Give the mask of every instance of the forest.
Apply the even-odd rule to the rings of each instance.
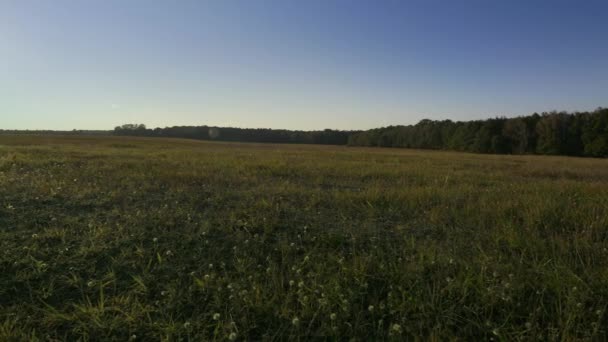
[[[280,143],[316,144],[331,145],[347,145],[350,135],[355,132],[326,129],[321,131],[301,131],[277,129],[259,129],[224,127],[196,126],[177,126],[162,128],[147,129],[144,124],[127,124],[114,128],[114,134],[120,136],[166,137],[224,141],[243,142]]]
[[[500,117],[477,121],[423,120],[414,125],[391,126],[363,131],[345,131],[328,129],[321,131],[299,131],[268,129],[252,129],[199,126],[179,126],[149,129],[144,124],[127,124],[115,128],[114,135],[124,136],[173,137],[208,140],[274,143],[288,143],[391,147],[463,151],[468,152],[502,154],[537,154],[604,157],[608,156],[608,108],[599,108],[591,112],[548,112],[512,118]]]

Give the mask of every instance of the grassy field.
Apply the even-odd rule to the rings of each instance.
[[[434,339],[439,340],[607,340],[608,331],[608,160],[557,157],[480,155],[427,151],[291,145],[216,143],[182,140],[131,138],[0,136],[0,340],[277,340],[318,338],[368,340]]]

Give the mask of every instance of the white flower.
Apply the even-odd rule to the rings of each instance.
[[[232,332],[231,334],[230,332],[229,338],[228,336],[229,340],[233,341],[236,340],[237,336],[238,335],[234,332]]]
[[[289,286],[292,286],[296,283],[292,280],[289,281]]]
[[[215,313],[213,316],[213,320],[217,320],[215,321],[219,320],[220,316],[220,315],[219,313]]]
[[[94,281],[90,280],[92,281],[87,282],[87,286],[90,287],[96,286],[95,285],[95,281]]]
[[[334,320],[336,320],[337,316],[335,313],[331,313],[330,315],[330,319],[333,321]]]
[[[187,329],[190,328],[191,324],[190,322],[185,322],[183,326],[185,326],[183,327]]]
[[[304,286],[304,282],[302,281],[301,281],[298,283],[298,287],[301,288],[305,287]]]
[[[165,254],[167,256],[172,256],[173,254],[171,250],[167,250]]]
[[[401,333],[402,331],[402,329],[400,325],[398,324],[394,324],[391,326],[391,330],[396,333]]]
[[[375,311],[374,310],[374,306],[373,305],[369,305],[368,307],[368,311],[371,312]]]
[[[152,242],[153,240],[153,243],[157,243],[158,242],[158,238],[154,237],[156,238],[153,238]]]
[[[301,321],[297,318],[299,317],[295,317],[292,319],[292,323],[294,326],[298,326],[300,322]]]

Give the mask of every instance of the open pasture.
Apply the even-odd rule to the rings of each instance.
[[[608,334],[608,160],[559,157],[482,155],[433,151],[290,145],[219,143],[172,139],[109,137],[6,136],[0,136],[0,340],[280,340],[324,337],[364,341],[393,339],[478,340],[605,340]]]

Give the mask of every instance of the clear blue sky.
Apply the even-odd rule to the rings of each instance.
[[[422,1],[245,0],[241,1],[131,0],[1,0],[0,5],[0,129],[110,129],[122,123],[144,123],[149,126],[208,125],[302,129],[363,129],[392,124],[411,124],[424,118],[462,120],[519,115],[552,110],[589,110],[608,105],[608,1],[515,0],[449,1]]]

